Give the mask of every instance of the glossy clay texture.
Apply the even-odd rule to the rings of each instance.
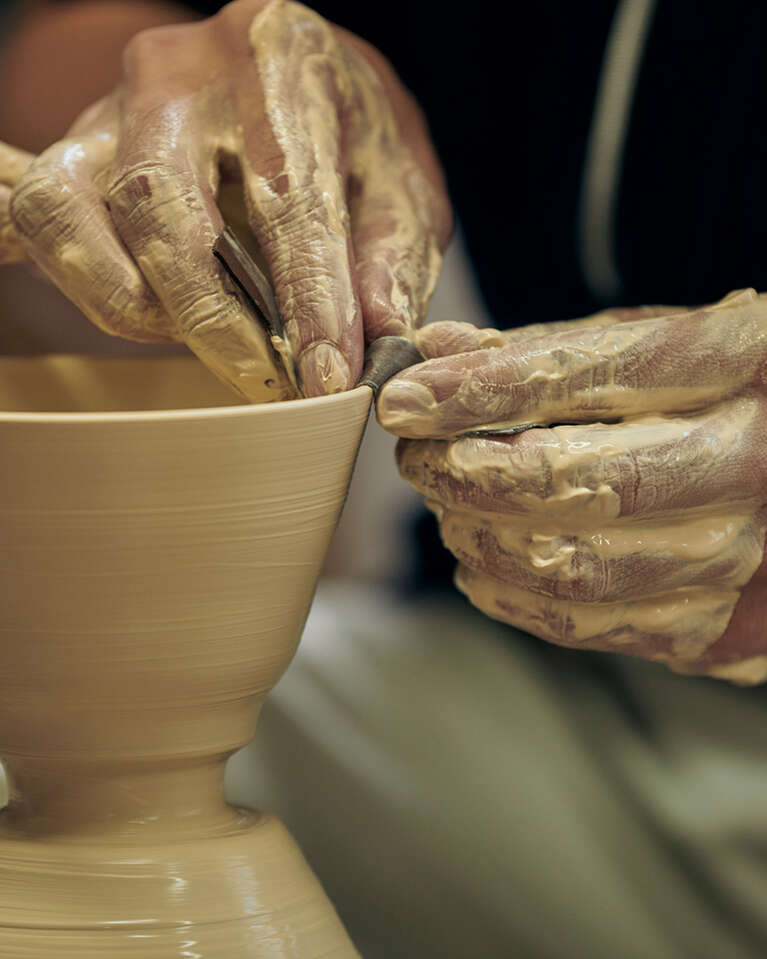
[[[0,954],[7,959],[140,956],[144,958],[349,957],[358,955],[292,838],[272,816],[227,806],[222,795],[223,765],[230,753],[251,740],[260,703],[294,655],[323,558],[344,498],[372,396],[367,388],[325,398],[262,406],[230,406],[232,395],[195,361],[182,358],[114,359],[55,358],[0,361],[0,514],[4,559],[0,587],[0,751],[9,775],[12,799],[0,818]]]
[[[443,541],[459,561],[455,582],[475,606],[491,616],[548,641],[577,648],[621,652],[661,662],[682,673],[710,675],[747,685],[767,681],[764,542],[767,528],[767,296],[747,288],[727,294],[720,302],[690,309],[660,306],[609,310],[591,317],[502,332],[443,322],[424,327],[414,339],[427,362],[403,371],[385,385],[378,396],[378,422],[403,438],[398,447],[399,469],[437,515]],[[502,432],[526,425],[516,436]]]

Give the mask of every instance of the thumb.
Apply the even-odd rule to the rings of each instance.
[[[414,331],[413,338],[415,345],[426,359],[451,356],[456,354],[475,351],[481,349],[505,346],[508,342],[506,333],[492,328],[479,328],[468,322],[446,321],[437,321]]]
[[[479,328],[468,322],[441,321],[429,324],[415,332],[415,345],[426,359],[445,357],[492,347],[500,347],[574,329],[590,329],[686,312],[688,307],[658,305],[623,308],[610,308],[588,316],[574,319],[528,324],[501,331],[493,328]],[[721,302],[747,302],[749,291],[734,291]]]

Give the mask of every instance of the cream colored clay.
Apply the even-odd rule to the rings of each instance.
[[[585,329],[591,327],[603,327],[622,322],[632,322],[658,316],[668,316],[687,311],[681,307],[654,306],[625,309],[612,309],[579,319],[528,324],[505,330],[490,328],[480,328],[469,322],[447,321],[436,321],[416,331],[415,343],[426,358],[446,357],[487,348],[498,348],[574,329]],[[729,296],[751,299],[750,291],[739,291]]]
[[[354,207],[354,231],[357,236],[379,232],[384,228],[379,219],[383,211],[394,230],[386,237],[388,250],[379,250],[374,260],[368,254],[358,257],[357,270],[363,276],[369,270],[382,290],[389,290],[392,316],[388,324],[376,328],[376,335],[401,334],[414,330],[424,319],[441,270],[442,258],[437,241],[437,224],[432,208],[434,204],[432,187],[401,141],[398,129],[379,80],[371,66],[354,52],[354,60],[365,80],[357,89],[360,113],[371,121],[357,127],[351,155],[350,173],[369,195],[367,208],[358,203]]]
[[[450,443],[438,440],[418,440],[400,446],[399,461],[401,474],[422,493],[432,498],[438,481],[442,499],[448,504],[471,506],[472,511],[532,515],[564,523],[566,528],[600,530],[600,524],[617,520],[626,509],[633,517],[644,518],[695,506],[687,492],[710,488],[704,506],[761,502],[762,492],[758,475],[744,467],[744,459],[758,444],[763,405],[755,397],[733,399],[703,413],[672,417],[648,414],[617,423],[564,426],[522,434],[509,442],[492,436],[466,437]],[[631,499],[626,499],[625,487],[631,487]],[[660,449],[670,451],[659,459]]]
[[[621,526],[604,525],[599,531],[563,529],[543,522],[533,527],[515,517],[483,515],[440,509],[441,532],[446,546],[463,561],[480,570],[493,562],[495,578],[504,579],[503,573],[506,569],[512,583],[521,575],[532,577],[530,588],[552,596],[560,585],[577,582],[579,589],[593,591],[596,601],[609,598],[646,595],[695,582],[743,588],[761,562],[763,537],[751,511],[676,518],[659,524],[643,522]],[[657,580],[651,579],[653,570],[657,570]]]
[[[277,177],[267,177],[252,168],[245,153],[242,162],[250,216],[273,241],[280,259],[270,265],[286,316],[301,316],[306,298],[311,300],[313,313],[322,315],[322,331],[338,343],[359,319],[359,304],[349,275],[352,259],[339,152],[340,130],[336,105],[329,100],[325,86],[328,79],[344,88],[346,76],[335,53],[336,45],[329,25],[314,15],[308,23],[302,6],[270,2],[254,19],[249,30],[250,44],[261,81],[265,111],[274,137],[282,153],[283,172]],[[323,385],[343,390],[352,376],[341,355],[325,349],[318,359],[324,359],[319,375]],[[304,274],[313,250],[322,251],[323,271],[312,278],[311,285],[282,284],[282,277]],[[299,245],[292,234],[295,218],[300,218],[302,232]],[[286,21],[297,19],[296,30],[286,30]]]
[[[252,402],[267,402],[296,396],[264,330],[237,300],[222,294],[214,299],[195,290],[196,278],[218,268],[208,252],[209,268],[203,272],[195,259],[200,246],[201,201],[193,184],[181,192],[177,183],[146,168],[143,175],[151,182],[150,201],[161,210],[164,220],[180,237],[181,243],[170,244],[156,231],[134,259],[125,255],[122,243],[113,228],[103,230],[95,240],[93,217],[84,217],[78,207],[89,198],[98,211],[104,200],[86,178],[101,178],[114,158],[115,135],[95,134],[57,143],[33,165],[17,189],[13,204],[15,219],[36,262],[99,328],[106,332],[144,341],[182,340],[205,361],[209,369]],[[174,325],[165,309],[146,285],[146,279],[162,290],[173,277],[195,277],[195,284],[187,279],[188,309]],[[68,229],[61,231],[59,218],[51,216],[51,203],[71,206]],[[120,208],[117,187],[112,185],[112,210],[116,215]],[[100,285],[101,297],[95,304],[90,293],[94,284]],[[141,204],[131,204],[130,217],[141,216]],[[211,229],[204,244],[211,252],[215,236]],[[157,170],[162,169],[162,156],[153,159]]]
[[[10,803],[0,817],[0,955],[7,956],[169,959],[236,959],[281,956],[321,959],[357,955],[321,887],[283,827],[269,815],[227,806],[221,790],[226,757],[250,740],[262,699],[286,668],[296,648],[322,560],[342,504],[372,397],[367,387],[331,397],[264,406],[231,406],[231,393],[192,358],[98,360],[58,357],[0,362],[0,440],[6,455],[0,477],[0,537],[3,543],[0,604],[0,749],[11,783]]]
[[[427,497],[427,504],[436,512],[445,544],[462,563],[457,582],[474,603],[490,615],[554,641],[593,648],[626,648],[684,671],[723,635],[741,592],[761,564],[767,524],[762,506],[764,496],[758,464],[764,414],[760,398],[748,396],[729,400],[705,412],[672,417],[649,414],[626,419],[618,424],[593,424],[537,430],[506,440],[490,436],[466,437],[452,442],[414,439],[399,446],[401,474]],[[742,675],[757,676],[758,665]]]
[[[307,396],[353,388],[361,370],[365,341],[387,333],[408,334],[423,317],[441,265],[436,232],[447,207],[404,144],[384,84],[357,48],[360,43],[300,4],[277,1],[267,4],[230,4],[208,21],[140,32],[125,50],[122,86],[79,118],[68,137],[37,158],[10,196],[10,184],[0,179],[0,211],[10,198],[10,213],[29,255],[93,322],[109,333],[149,342],[183,340],[216,375],[250,401],[265,402],[296,397],[294,369]],[[215,200],[221,177],[229,184],[242,175],[249,224],[263,250],[286,325],[286,340],[271,341],[249,313],[213,258],[212,246],[224,225]],[[18,238],[5,212],[0,213],[0,258],[13,258]],[[21,164],[14,153],[8,163],[14,180]],[[172,69],[162,62],[172,47]],[[288,357],[287,374],[279,357]]]
[[[447,375],[441,367],[405,373],[382,389],[378,402],[378,416],[383,426],[400,436],[452,438],[474,429],[497,430],[525,424],[627,419],[658,411],[668,414],[695,411],[722,402],[762,380],[767,341],[767,297],[750,290],[732,294],[708,309],[605,326],[577,325],[541,338],[509,344],[480,358],[468,356],[465,369],[447,397],[438,402],[427,384],[432,375],[436,389]],[[673,359],[672,373],[663,367]]]
[[[698,659],[724,633],[740,593],[735,589],[703,587],[679,590],[626,602],[610,603],[578,603],[548,598],[495,580],[461,566],[456,576],[456,584],[476,606],[488,615],[529,631],[535,635],[561,644],[601,649],[634,647],[646,656],[654,644],[665,651],[650,657],[680,667]]]
[[[349,267],[353,259],[358,280],[364,286],[373,282],[381,301],[376,308],[392,318],[381,326],[371,315],[369,335],[405,334],[423,319],[442,264],[436,238],[436,224],[431,213],[432,188],[401,141],[388,100],[373,69],[354,49],[341,47],[330,25],[301,5],[274,0],[252,21],[250,41],[261,79],[267,117],[283,156],[283,173],[268,180],[245,163],[246,194],[254,217],[275,240],[281,261],[271,264],[274,277],[294,274],[313,249],[322,250],[325,263],[331,257],[328,277],[319,276],[310,290],[291,285],[285,305],[287,315],[301,315],[303,297],[311,296],[314,308],[323,310],[323,328],[337,341],[354,325],[357,302]],[[332,372],[340,357],[326,352],[326,380],[341,382],[347,371]],[[298,212],[304,228],[298,247],[287,234]],[[354,183],[350,212],[346,207],[346,187],[340,172],[343,168]],[[338,122],[340,109],[345,110],[348,130],[342,131]],[[348,156],[339,157],[341,139],[345,139]],[[328,84],[336,87],[337,101],[328,96]]]
[[[716,678],[725,679],[740,685],[754,685],[759,684],[767,680],[767,656],[761,655],[736,662],[710,667],[708,671],[710,675]]]
[[[460,568],[457,583],[477,606],[490,615],[554,641],[599,648],[644,644],[646,653],[654,647],[667,651],[651,656],[679,669],[700,657],[724,633],[742,589],[760,565],[767,526],[754,509],[733,509],[712,514],[675,517],[659,524],[640,522],[621,527],[607,524],[597,533],[541,523],[532,529],[525,518],[449,511],[440,506],[438,513],[444,543],[466,566]],[[757,665],[744,671],[741,681],[759,682]],[[520,578],[527,577],[526,589],[519,588]],[[589,601],[573,601],[579,594]]]

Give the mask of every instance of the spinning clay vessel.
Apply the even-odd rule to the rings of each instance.
[[[284,827],[271,815],[226,805],[222,789],[225,760],[251,739],[262,700],[295,653],[321,565],[345,495],[373,395],[367,387],[328,397],[261,406],[239,406],[196,360],[179,357],[116,359],[46,357],[0,360],[0,567],[0,755],[9,780],[10,800],[0,816],[0,955],[6,959],[123,959],[278,959],[339,959],[358,955],[321,887]]]

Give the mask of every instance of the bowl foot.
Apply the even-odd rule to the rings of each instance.
[[[270,815],[257,815],[240,828],[223,835],[164,843],[97,843],[72,839],[38,840],[6,839],[0,840],[0,955],[7,959],[121,959],[134,956],[143,959],[349,959],[359,958],[333,907],[293,839],[279,821]]]

